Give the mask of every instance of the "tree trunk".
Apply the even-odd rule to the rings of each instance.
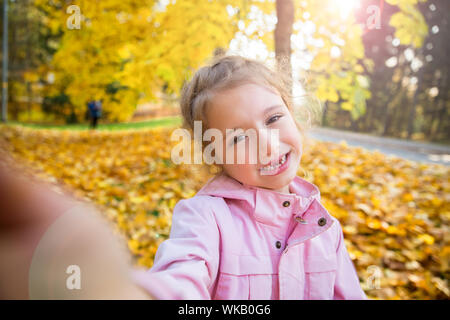
[[[407,130],[407,138],[410,139],[411,139],[412,135],[414,132],[414,122],[416,114],[417,97],[419,93],[420,88],[419,87],[419,82],[418,85],[414,93],[411,105],[408,119]]]
[[[378,108],[380,113],[376,115],[376,118],[380,118],[383,117],[383,123],[381,123],[383,129],[382,136],[388,135],[391,127],[394,121],[394,117],[396,113],[396,108],[402,108],[403,104],[403,101],[405,101],[402,85],[400,80],[398,83],[396,83],[390,92],[389,98],[386,101],[386,107],[384,111],[383,108]],[[400,78],[401,80],[404,76],[404,70],[402,70]]]
[[[322,121],[321,125],[323,126],[327,126],[328,124],[327,120],[328,104],[326,100],[323,105],[324,106],[322,116]]]
[[[389,104],[386,109],[386,116],[385,118],[383,131],[382,136],[384,136],[388,135],[389,130],[392,123],[392,116],[394,113],[394,111],[390,112]],[[396,108],[394,107],[396,106],[392,107],[390,108]]]
[[[439,112],[438,121],[437,126],[435,131],[430,130],[430,135],[428,136],[433,139],[440,135],[442,133],[444,138],[448,138],[448,132],[447,134],[444,127],[444,123],[448,125],[448,106],[447,108],[448,94],[449,92],[447,83],[448,81],[448,77],[446,77],[446,82],[445,80],[444,84],[440,90],[442,90],[443,94],[443,100],[442,98],[440,105],[440,109],[436,112]]]
[[[410,110],[408,119],[407,132],[407,139],[411,139],[412,135],[414,132],[414,122],[416,115],[417,104],[418,100],[418,96],[421,91],[422,81],[423,69],[420,69],[417,74],[417,86],[413,96],[412,102]]]
[[[291,55],[291,36],[293,28],[294,18],[294,5],[293,0],[277,0],[276,3],[277,19],[277,23],[274,34],[275,42],[275,52],[279,71],[280,71],[286,75],[289,83],[292,92],[292,78]]]
[[[25,67],[25,71],[28,72],[30,68],[30,62],[32,59],[31,55],[32,51],[31,40],[31,32],[27,34],[26,41],[26,52]],[[28,121],[32,120],[31,119],[32,95],[32,91],[31,84],[27,79],[26,83],[27,101],[27,107]],[[25,23],[25,27],[28,31],[30,29],[29,16],[29,7],[30,5],[29,0],[25,1],[26,10],[26,14],[24,15]]]

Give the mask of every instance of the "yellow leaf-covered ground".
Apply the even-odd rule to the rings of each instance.
[[[318,185],[322,195],[322,203],[342,224],[348,250],[357,270],[363,288],[369,297],[387,299],[448,299],[450,295],[448,282],[450,277],[449,269],[450,247],[448,224],[450,217],[450,196],[449,167],[438,165],[426,165],[391,157],[342,144],[316,142],[304,153],[298,175]],[[31,165],[42,179],[63,184],[72,190],[75,196],[90,200],[99,206],[118,227],[118,231],[127,239],[129,248],[136,258],[136,264],[150,267],[158,245],[169,235],[172,209],[180,199],[193,196],[212,174],[200,166],[174,165],[170,159],[170,151],[175,142],[169,142],[173,128],[158,128],[146,130],[109,132],[38,130],[26,128],[2,126],[0,130],[0,145],[17,158]]]

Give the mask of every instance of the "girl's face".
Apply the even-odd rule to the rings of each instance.
[[[222,154],[219,155],[224,162],[222,166],[224,173],[241,182],[246,184],[273,190],[284,193],[290,193],[289,184],[297,174],[302,152],[301,136],[292,117],[290,112],[279,94],[274,90],[255,84],[245,84],[240,86],[217,93],[207,111],[207,120],[210,128],[218,128],[222,133],[224,138]],[[238,163],[238,148],[245,148],[245,164]],[[244,133],[249,129],[256,133],[257,139],[251,139]],[[227,163],[227,153],[234,149],[234,161]],[[264,150],[266,156],[270,162],[261,163],[260,151]],[[274,140],[270,135],[270,129],[278,129],[278,137]],[[227,135],[227,129],[233,129],[239,127],[242,131]],[[256,147],[250,147],[249,143],[259,143]],[[261,149],[260,144],[266,146]],[[257,161],[249,161],[253,158]]]

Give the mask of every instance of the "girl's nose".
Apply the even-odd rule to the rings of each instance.
[[[258,145],[259,157],[260,160],[263,165],[269,164],[271,160],[277,160],[280,154],[279,146],[280,146],[278,129],[264,129],[259,131],[259,141]]]

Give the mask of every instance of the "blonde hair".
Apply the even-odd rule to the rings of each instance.
[[[308,119],[305,124],[301,124],[295,116],[293,101],[293,97],[291,93],[292,81],[285,73],[273,70],[261,62],[240,56],[232,55],[215,57],[210,64],[202,67],[196,72],[191,80],[184,85],[181,93],[180,106],[183,120],[182,127],[193,132],[194,128],[194,121],[202,121],[202,136],[209,126],[207,121],[206,110],[213,100],[214,94],[222,90],[231,89],[241,85],[251,83],[260,85],[274,89],[279,93],[291,114],[303,138],[303,143],[307,142],[306,135],[306,129],[311,123],[310,113],[305,109],[308,115]],[[286,69],[279,66],[278,70],[286,70]],[[201,141],[204,148],[206,143]]]

